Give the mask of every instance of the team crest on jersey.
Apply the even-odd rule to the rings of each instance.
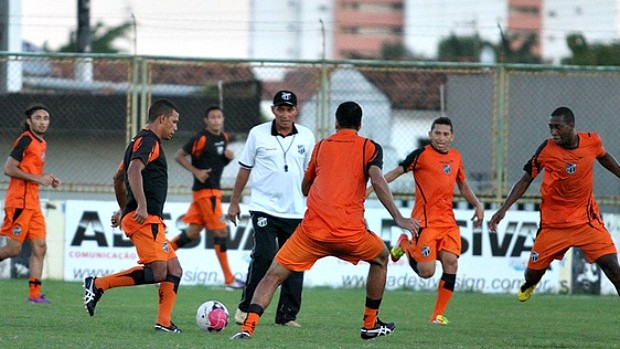
[[[12,230],[13,237],[14,236],[20,236],[22,232],[22,230],[21,226],[17,225],[15,225]]]
[[[451,173],[451,169],[449,164],[443,164],[442,167],[443,165],[443,170],[444,174],[449,175]]]
[[[538,260],[539,254],[536,252],[532,251],[530,258],[533,262],[537,262]]]
[[[223,155],[224,151],[224,146],[216,146],[216,151],[218,155]]]
[[[426,245],[421,248],[421,252],[422,256],[426,257],[430,256],[431,252],[430,246],[429,246]]]
[[[305,154],[306,150],[306,149],[305,145],[299,145],[297,146],[298,152],[301,155]]]
[[[262,228],[263,227],[267,226],[267,218],[265,217],[259,217],[257,220],[257,225]]]
[[[574,174],[576,171],[576,164],[568,163],[566,166],[566,172],[569,174]]]
[[[164,242],[162,246],[162,250],[166,253],[168,253],[170,248],[168,242]]]

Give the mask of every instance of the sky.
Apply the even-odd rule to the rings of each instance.
[[[196,57],[207,58],[247,58],[248,52],[247,32],[248,28],[248,10],[247,1],[229,0],[91,0],[91,27],[101,20],[106,26],[117,25],[125,21],[130,21],[132,12],[135,17],[137,25],[137,38],[135,46],[132,32],[128,39],[115,42],[116,48],[123,48],[126,53],[146,55]],[[77,0],[22,0],[22,39],[41,47],[47,42],[49,49],[56,49],[68,42],[70,32],[77,28]],[[21,19],[10,18],[10,21]],[[136,45],[137,52],[133,52]]]

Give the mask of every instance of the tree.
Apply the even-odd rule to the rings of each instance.
[[[567,37],[567,44],[572,53],[572,57],[565,58],[561,60],[561,64],[572,65],[612,66],[616,66],[620,65],[620,43],[614,43],[609,45],[601,44],[588,44],[585,37],[581,34],[572,34]]]
[[[459,37],[453,33],[450,36],[440,41],[438,49],[438,61],[447,62],[477,62],[479,57],[481,48],[485,46],[487,43],[482,41],[478,36],[463,36]]]
[[[112,54],[122,52],[122,49],[118,49],[113,46],[114,42],[118,39],[127,38],[129,31],[132,27],[132,23],[130,21],[126,21],[117,26],[110,27],[106,27],[102,22],[98,22],[91,31],[91,51],[94,53],[108,53]],[[77,38],[76,31],[72,31],[69,36],[69,42],[58,49],[57,52],[77,52]],[[52,51],[45,47],[46,51]]]

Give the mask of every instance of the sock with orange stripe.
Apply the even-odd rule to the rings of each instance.
[[[438,293],[435,306],[434,312],[431,320],[434,319],[438,315],[443,315],[448,304],[453,294],[454,288],[455,286],[456,274],[451,274],[443,273],[438,288]]]
[[[259,304],[252,303],[248,308],[248,313],[243,325],[240,331],[250,333],[248,334],[253,335],[256,327],[264,311],[264,310]]]
[[[373,300],[367,297],[365,303],[363,327],[367,329],[372,329],[375,325],[377,320],[378,314],[378,310],[383,299]]]
[[[29,298],[32,299],[36,299],[36,298],[40,297],[41,291],[41,280],[31,276],[30,278],[29,276]]]
[[[167,327],[171,326],[171,314],[176,301],[177,293],[180,282],[180,277],[168,274],[166,277],[166,281],[160,283],[159,288],[159,302],[157,322],[159,324]]]
[[[153,273],[153,271],[148,267],[137,266],[133,268],[113,274],[101,277],[97,277],[95,280],[95,287],[100,290],[104,291],[111,288],[155,283]]]
[[[221,237],[214,237],[214,246],[215,252],[222,269],[224,275],[225,283],[228,284],[232,283],[234,280],[234,276],[230,268],[227,257],[227,238]]]

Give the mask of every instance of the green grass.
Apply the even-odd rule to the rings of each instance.
[[[519,303],[514,295],[487,295],[471,293],[455,293],[445,315],[452,321],[448,326],[431,325],[427,321],[435,302],[435,294],[399,290],[386,292],[380,314],[382,319],[396,322],[398,326],[394,335],[364,342],[359,336],[364,302],[364,289],[339,290],[316,288],[304,290],[302,310],[298,319],[303,328],[288,328],[274,325],[274,309],[277,299],[263,316],[253,339],[246,341],[233,341],[228,339],[240,328],[232,322],[222,332],[213,334],[201,332],[195,324],[195,311],[203,301],[214,299],[221,301],[228,306],[232,318],[241,291],[227,291],[222,288],[181,287],[173,315],[174,322],[183,330],[182,334],[153,333],[157,304],[157,292],[154,286],[129,287],[110,290],[101,298],[95,317],[88,317],[82,303],[83,290],[80,284],[44,280],[43,289],[53,305],[31,305],[26,302],[27,280],[0,280],[0,348],[202,348],[558,348],[620,348],[620,317],[618,310],[618,297],[586,296],[534,295],[527,303]]]

